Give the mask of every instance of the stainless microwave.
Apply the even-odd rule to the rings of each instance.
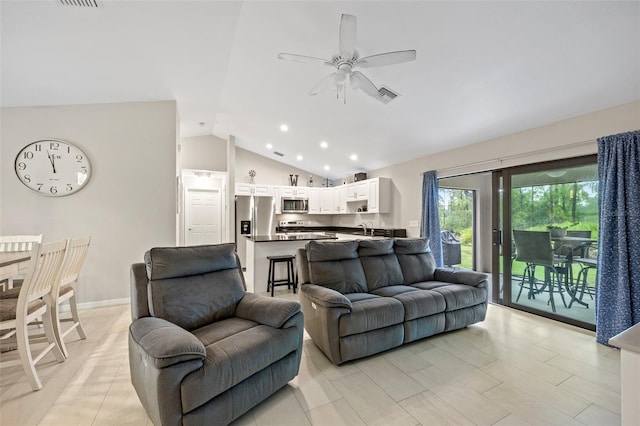
[[[281,210],[283,214],[286,213],[308,213],[308,198],[302,198],[282,197],[282,206]]]

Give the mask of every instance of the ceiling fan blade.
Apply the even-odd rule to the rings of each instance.
[[[412,61],[416,59],[416,50],[404,50],[402,51],[398,51],[379,54],[366,57],[359,59],[356,66],[364,68],[390,65]]]
[[[278,56],[279,59],[287,60],[304,63],[314,63],[321,62],[325,64],[325,65],[329,65],[333,66],[332,62],[328,60],[320,58],[301,55],[295,54],[283,53],[279,53]]]
[[[336,75],[336,71],[323,79],[311,89],[309,90],[308,94],[312,96],[315,95],[324,89],[331,84],[334,83],[334,76]]]
[[[349,58],[353,56],[356,42],[356,32],[357,20],[354,15],[342,14],[339,32],[339,54],[346,54]]]
[[[377,88],[374,83],[369,80],[365,75],[358,71],[352,71],[350,78],[350,83],[353,89],[359,89],[363,91],[367,94],[377,99],[382,101],[381,96]]]

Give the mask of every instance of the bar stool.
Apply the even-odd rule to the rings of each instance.
[[[294,294],[297,293],[297,281],[294,269],[294,263],[295,255],[282,255],[280,256],[267,256],[269,263],[268,281],[267,292],[271,291],[271,297],[274,297],[274,286],[287,285],[289,289],[292,285]],[[277,263],[286,263],[287,271],[287,277],[282,279],[275,280],[275,267]]]

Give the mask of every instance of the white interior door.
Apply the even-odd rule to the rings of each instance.
[[[220,190],[208,190],[188,189],[186,203],[186,234],[185,245],[218,244],[222,242],[222,233],[221,229],[222,217],[222,195]]]

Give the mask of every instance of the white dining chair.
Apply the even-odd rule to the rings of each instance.
[[[51,306],[55,307],[62,268],[69,240],[64,240],[45,244],[33,243],[31,259],[18,298],[6,299],[0,299],[0,330],[4,331],[0,339],[9,339],[15,336],[21,365],[33,390],[42,389],[42,385],[35,368],[36,364],[49,352],[53,353],[58,362],[63,362],[65,357],[56,338]],[[44,326],[46,345],[35,357],[32,353],[28,325],[41,316]]]
[[[34,243],[42,243],[42,234],[37,235],[10,235],[0,236],[0,252],[17,252],[30,251]],[[5,290],[13,288],[15,282],[21,282],[24,277],[25,270],[18,270],[9,277],[0,281],[0,290]]]
[[[56,337],[65,356],[68,357],[68,352],[64,342],[64,338],[75,329],[82,340],[86,339],[86,335],[79,318],[77,304],[78,278],[83,265],[90,245],[91,237],[87,236],[73,239],[71,239],[68,247],[64,264],[62,270],[56,307],[52,308],[52,314],[54,318]],[[61,318],[61,314],[60,305],[68,301],[69,303],[70,317]],[[73,324],[62,333],[61,322],[72,322]]]

